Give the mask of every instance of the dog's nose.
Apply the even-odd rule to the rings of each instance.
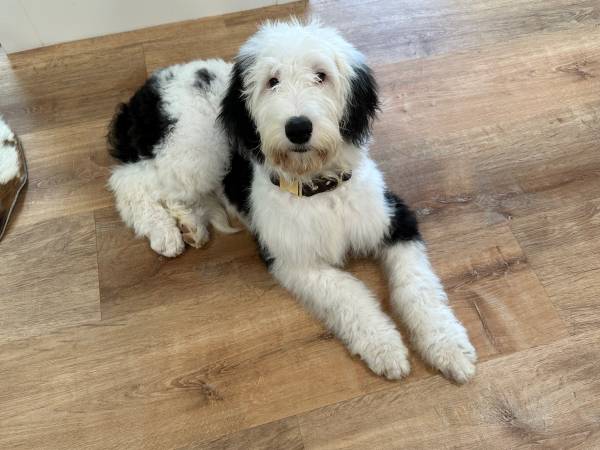
[[[312,122],[305,116],[296,116],[290,118],[285,125],[285,132],[287,137],[292,143],[297,144],[303,144],[309,141],[312,133]]]

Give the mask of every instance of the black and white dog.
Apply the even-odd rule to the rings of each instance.
[[[474,376],[476,355],[465,330],[450,309],[442,285],[430,266],[414,214],[386,186],[377,165],[368,157],[367,145],[378,102],[375,80],[362,55],[334,30],[315,23],[287,22],[266,24],[242,47],[233,65],[220,60],[197,61],[160,70],[116,113],[109,135],[112,155],[124,162],[114,170],[109,183],[122,219],[140,236],[148,237],[152,249],[165,256],[176,256],[184,250],[184,242],[199,248],[208,238],[208,224],[223,232],[236,232],[228,223],[228,214],[235,214],[256,237],[261,254],[273,276],[329,327],[348,347],[353,354],[359,354],[374,372],[395,380],[410,373],[407,349],[393,321],[383,312],[374,296],[360,281],[340,268],[349,254],[371,255],[380,259],[389,275],[392,305],[410,332],[414,347],[428,363],[459,383]]]

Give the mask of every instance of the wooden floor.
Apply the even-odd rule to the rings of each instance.
[[[30,182],[0,248],[0,448],[37,448],[382,449],[419,448],[600,448],[600,0],[316,0],[288,5],[89,40],[0,57],[0,111],[21,137],[29,162]],[[313,13],[337,28],[368,56],[381,86],[383,106],[371,151],[392,187],[418,211],[434,265],[443,279],[455,311],[467,327],[480,356],[476,380],[465,386],[455,386],[413,358],[413,372],[407,380],[392,383],[373,375],[269,277],[248,234],[215,237],[205,250],[190,250],[172,261],[158,256],[121,224],[105,186],[112,163],[105,146],[106,127],[117,102],[128,98],[154,68],[194,58],[231,57],[261,19]],[[375,264],[356,260],[349,267],[387,302],[386,283]]]

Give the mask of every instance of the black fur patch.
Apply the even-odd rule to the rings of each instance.
[[[151,77],[146,82],[131,98],[128,103],[120,103],[109,127],[108,139],[110,155],[124,162],[131,162],[154,157],[154,147],[165,138],[172,129],[176,121],[168,117],[164,111],[158,89],[158,81],[156,77]]]
[[[251,208],[250,201],[250,193],[253,176],[253,169],[252,164],[245,156],[234,150],[232,156],[230,168],[223,181],[224,191],[225,195],[231,204],[235,206],[243,215],[248,216]],[[269,270],[275,260],[266,247],[261,244],[257,235],[254,236],[259,253],[261,259]]]
[[[228,89],[222,102],[219,120],[230,138],[231,154],[230,168],[223,181],[224,192],[230,203],[246,216],[250,215],[250,192],[253,175],[252,160],[263,163],[264,157],[260,149],[261,141],[255,125],[246,106],[243,94],[243,73],[253,63],[252,59],[236,60],[232,71]],[[259,255],[269,270],[275,259],[260,242],[259,238],[255,235],[255,239],[258,249]]]
[[[389,245],[402,241],[420,240],[421,236],[418,229],[417,219],[415,213],[406,206],[402,199],[401,199],[392,192],[386,191],[385,196],[386,201],[393,212],[391,219],[390,228],[384,242]]]
[[[165,75],[165,81],[169,82],[173,80],[174,78],[174,74],[172,70],[168,69]]]
[[[251,163],[243,154],[242,156],[235,148],[232,152],[230,167],[228,172],[223,179],[224,192],[229,202],[245,215],[248,215],[250,211],[250,190],[253,177],[253,168]]]
[[[260,162],[264,161],[264,157],[260,149],[261,141],[255,124],[251,117],[246,105],[243,95],[243,75],[245,71],[254,61],[250,58],[235,61],[226,95],[222,100],[219,120],[230,138],[233,150],[252,157]]]
[[[265,264],[268,270],[269,269],[270,269],[273,264],[275,260],[275,258],[271,255],[266,247],[262,245],[257,237],[255,239],[258,247],[259,253],[259,255],[261,259]]]
[[[355,75],[350,81],[350,94],[348,98],[343,120],[340,124],[340,131],[343,137],[356,145],[363,144],[370,137],[372,123],[379,108],[379,103],[377,91],[377,85],[372,72],[370,68],[365,65],[354,67],[355,71]]]
[[[196,78],[195,87],[201,89],[205,89],[209,87],[211,82],[215,79],[215,75],[209,71],[205,68],[200,68],[196,73]]]

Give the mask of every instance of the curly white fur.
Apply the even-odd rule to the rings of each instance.
[[[115,194],[117,207],[125,223],[133,228],[137,235],[147,237],[153,250],[165,256],[171,257],[179,255],[184,249],[184,239],[179,227],[186,227],[191,233],[190,244],[200,247],[208,238],[207,226],[210,222],[221,231],[228,232],[237,231],[228,226],[226,216],[220,204],[220,184],[226,170],[229,157],[229,149],[227,137],[216,122],[220,104],[232,65],[221,60],[207,60],[174,66],[157,72],[159,90],[167,115],[177,121],[171,134],[154,149],[155,157],[115,167],[109,181],[109,187]],[[207,69],[216,76],[205,90],[195,88],[196,72],[202,68]]]
[[[365,58],[333,30],[314,23],[304,25],[294,22],[265,24],[241,49],[237,61],[246,64],[243,73],[243,91],[240,95],[260,137],[260,148],[245,150],[261,152],[265,160],[252,160],[247,212],[242,211],[224,195],[224,181],[232,157],[227,135],[216,120],[227,89],[232,66],[220,60],[198,61],[165,69],[157,74],[159,90],[167,114],[177,121],[168,136],[155,148],[154,157],[116,167],[110,180],[122,218],[141,236],[147,236],[154,251],[171,257],[184,251],[184,234],[177,227],[192,231],[191,242],[201,245],[208,237],[207,224],[211,222],[224,231],[230,231],[222,207],[239,214],[271,260],[271,273],[347,345],[352,353],[359,354],[374,372],[396,380],[410,372],[407,350],[393,321],[382,311],[374,296],[362,282],[340,268],[349,254],[373,255],[381,259],[389,276],[393,308],[410,332],[412,342],[425,361],[459,383],[474,376],[476,355],[465,330],[449,308],[443,287],[429,264],[424,244],[418,237],[389,239],[395,211],[386,199],[386,188],[381,172],[369,157],[367,147],[344,137],[341,125],[356,87],[356,72]],[[336,189],[310,197],[296,197],[272,184],[272,175],[303,181],[340,170],[352,171],[352,178]],[[286,135],[285,123],[291,116],[307,116],[313,124],[313,132],[304,152],[297,152]],[[215,75],[207,90],[193,88],[195,73],[203,67]],[[230,124],[234,131],[242,125]],[[317,74],[326,74],[324,81]]]

